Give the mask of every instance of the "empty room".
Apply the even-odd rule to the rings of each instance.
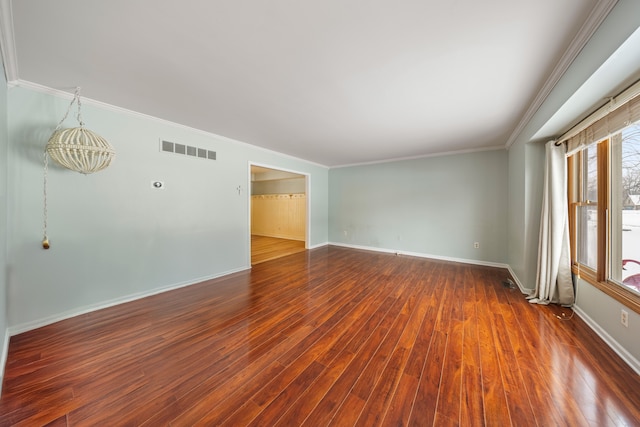
[[[292,1],[0,0],[0,426],[447,426],[640,426],[640,2],[633,0]]]

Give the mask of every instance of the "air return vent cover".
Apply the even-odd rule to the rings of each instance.
[[[165,140],[160,140],[160,151],[166,152],[200,158],[212,160],[216,160],[216,152],[202,148],[197,147],[189,145],[181,144]]]

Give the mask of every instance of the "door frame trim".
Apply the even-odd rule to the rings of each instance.
[[[305,177],[306,212],[305,241],[305,249],[309,249],[310,245],[311,227],[311,174],[278,166],[262,163],[252,161],[248,161],[247,174],[247,190],[248,224],[247,228],[248,260],[248,265],[251,266],[251,210],[252,206],[251,195],[251,185],[252,181],[251,172],[251,167],[256,166],[300,175]]]

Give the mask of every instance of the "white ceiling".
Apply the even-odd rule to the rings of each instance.
[[[505,147],[512,141],[535,100],[554,77],[554,69],[576,45],[584,24],[616,0],[452,0],[448,1],[412,0],[235,0],[231,1],[163,0],[21,0],[10,3],[15,64],[8,64],[15,74],[9,78],[70,92],[81,85],[82,96],[329,166],[370,162],[448,152]]]

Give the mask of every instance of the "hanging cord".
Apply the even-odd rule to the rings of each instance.
[[[74,96],[74,98],[77,102],[77,120],[81,128],[84,127],[84,122],[82,121],[81,112],[81,106],[80,91],[80,87],[77,87]]]
[[[76,87],[72,101],[69,105],[67,110],[63,117],[56,127],[54,131],[60,130],[61,126],[68,116],[74,103],[78,102],[77,103],[77,112],[76,116],[81,128],[85,125],[82,121],[81,114],[80,87]]]
[[[50,248],[50,243],[48,239],[48,215],[47,192],[48,164],[48,155],[47,148],[46,145],[43,155],[43,167],[44,171],[43,188],[44,203],[43,210],[43,235],[42,246],[45,250]],[[64,116],[56,127],[54,132],[60,130],[64,121],[65,121],[74,103],[77,102],[77,114],[76,116],[81,128],[84,126],[81,115],[80,87],[76,87],[73,98]]]
[[[556,315],[556,318],[563,321],[567,321],[571,320],[574,316],[575,312],[572,307],[565,307],[571,309],[571,313],[568,317],[565,312],[561,312],[561,315]]]
[[[42,247],[45,249],[50,249],[50,244],[48,238],[47,230],[48,222],[47,224],[48,218],[47,193],[47,186],[48,164],[48,155],[46,149],[45,149],[43,157],[44,165],[44,181],[43,186],[44,206],[43,211],[44,221]]]

